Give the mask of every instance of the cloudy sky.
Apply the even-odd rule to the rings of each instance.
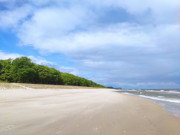
[[[110,86],[126,88],[180,88],[180,0],[0,0],[0,59],[14,58],[22,56],[29,56],[34,62],[51,66],[61,71],[71,73],[89,79],[106,86]]]

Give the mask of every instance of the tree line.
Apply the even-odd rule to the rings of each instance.
[[[47,66],[41,65],[36,64],[32,62],[30,58],[24,57],[19,57],[21,58],[3,60],[0,60],[0,81],[10,82],[25,83],[45,84],[65,85],[83,86],[94,87],[105,87],[101,85],[94,82],[90,80],[67,73],[63,73],[59,71],[54,68],[51,68]]]

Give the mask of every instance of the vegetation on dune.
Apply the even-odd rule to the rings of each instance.
[[[10,59],[6,60],[0,60],[0,81],[7,82],[27,83],[46,84],[50,84],[69,85],[79,86],[98,87],[105,87],[84,78],[79,77],[68,73],[63,73],[59,71],[54,68],[52,68],[42,65],[38,65],[30,61],[32,60],[26,57],[20,57],[22,58],[17,58],[14,60]]]

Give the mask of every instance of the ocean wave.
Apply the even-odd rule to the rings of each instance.
[[[180,90],[179,92],[177,91],[167,91],[170,93],[179,93],[180,95]]]
[[[139,92],[137,93],[142,92],[146,92],[149,93],[147,92],[152,93],[152,92],[159,93],[173,93],[180,94],[180,90],[126,90],[123,92]]]
[[[169,102],[176,103],[180,103],[180,100],[178,99],[172,99],[168,98],[170,99],[164,98],[159,98],[161,97],[157,98],[159,97],[154,97],[148,96],[140,95],[138,96],[142,97],[154,100],[164,101]]]

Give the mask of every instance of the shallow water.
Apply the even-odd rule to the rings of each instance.
[[[134,90],[124,90],[122,91],[123,93],[137,96],[145,98],[150,99],[163,106],[164,106],[167,111],[172,114],[178,117],[180,117],[180,89],[154,89],[156,90],[150,89],[137,90],[133,89]]]

